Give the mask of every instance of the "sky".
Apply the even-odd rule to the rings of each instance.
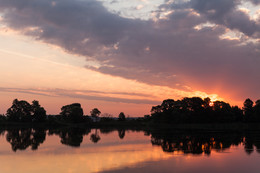
[[[117,116],[121,111],[130,116],[141,116],[150,112],[151,106],[159,104],[165,99],[171,98],[176,100],[185,97],[199,96],[203,98],[209,97],[213,100],[222,100],[241,107],[245,98],[250,98],[254,101],[260,98],[260,0],[117,0],[14,0],[10,1],[0,0],[0,113],[5,113],[15,98],[31,101],[37,99],[46,110],[48,114],[56,114],[60,112],[61,106],[77,102],[81,103],[85,114],[89,114],[90,110],[96,107],[103,113],[109,113]]]

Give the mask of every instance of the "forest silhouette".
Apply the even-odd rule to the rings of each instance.
[[[212,102],[209,98],[192,97],[190,98],[186,97],[180,100],[166,99],[159,105],[151,107],[151,114],[136,118],[126,118],[126,117],[123,111],[116,118],[109,114],[101,114],[101,112],[98,108],[94,108],[90,111],[90,115],[84,115],[83,110],[80,103],[75,103],[63,106],[62,106],[60,114],[56,115],[47,115],[45,110],[39,103],[39,101],[34,100],[31,104],[24,100],[15,99],[13,102],[11,107],[7,110],[6,114],[0,116],[0,123],[7,125],[13,123],[29,123],[34,124],[45,123],[51,125],[85,124],[86,125],[112,124],[123,125],[129,124],[136,125],[139,123],[146,124],[167,124],[208,123],[260,123],[260,100],[258,100],[254,103],[251,99],[246,99],[242,108],[235,106],[231,106],[230,104],[223,101],[216,101]]]
[[[181,100],[174,101],[173,99],[168,99],[163,101],[161,105],[153,106],[151,110],[151,120],[154,120],[154,122],[163,123],[224,123],[243,122],[247,123],[260,122],[260,100],[258,100],[254,103],[251,99],[246,99],[243,105],[244,105],[242,109],[237,106],[231,106],[230,104],[223,101],[217,101],[211,102],[210,98],[203,99],[199,97],[193,97],[191,98],[184,98]]]
[[[151,114],[136,118],[132,118],[126,117],[124,112],[120,112],[117,118],[109,114],[102,114],[98,108],[94,108],[90,111],[90,115],[85,115],[80,103],[75,103],[63,106],[59,115],[47,115],[45,109],[40,105],[39,101],[34,100],[31,104],[26,101],[15,99],[10,107],[5,114],[0,116],[0,129],[1,134],[6,136],[6,141],[10,144],[13,151],[24,150],[30,147],[33,150],[37,150],[41,144],[45,141],[47,135],[49,136],[54,135],[59,136],[61,144],[73,147],[80,147],[83,142],[83,137],[89,135],[89,140],[94,143],[98,143],[102,138],[102,134],[107,134],[117,130],[119,139],[124,139],[127,130],[136,131],[134,130],[143,131],[145,135],[151,136],[151,144],[155,146],[160,146],[164,152],[182,152],[185,154],[204,154],[209,155],[212,150],[219,151],[223,151],[233,146],[243,144],[246,153],[250,154],[255,150],[260,152],[260,136],[258,135],[260,119],[260,99],[254,103],[251,99],[246,99],[241,109],[237,106],[232,106],[228,103],[221,101],[212,101],[208,98],[203,99],[198,97],[184,98],[180,100],[166,99],[159,105],[151,107]],[[185,124],[195,125],[196,128],[190,127],[186,128]],[[222,125],[227,123],[228,129]],[[251,128],[256,126],[256,130]],[[235,128],[231,127],[236,124]],[[243,125],[247,125],[245,129]]]

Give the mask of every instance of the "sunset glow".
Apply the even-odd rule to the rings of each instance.
[[[256,101],[260,96],[259,88],[260,60],[260,22],[259,1],[252,0],[230,1],[211,1],[189,0],[174,1],[152,0],[117,1],[93,0],[54,0],[40,0],[28,2],[24,0],[16,0],[12,1],[0,0],[0,94],[0,114],[5,114],[12,102],[16,98],[29,101],[39,100],[41,105],[45,108],[48,114],[58,114],[63,105],[77,102],[81,103],[86,115],[92,108],[97,107],[104,113],[110,113],[116,116],[122,111],[131,116],[142,116],[150,113],[151,107],[159,104],[165,99],[171,98],[176,100],[186,97],[198,96],[203,98],[210,97],[212,101],[223,100],[235,105],[242,107],[243,101],[248,97]]]

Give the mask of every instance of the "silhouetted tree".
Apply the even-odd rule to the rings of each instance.
[[[7,117],[3,114],[0,114],[0,122],[2,122],[6,121]]]
[[[97,120],[97,119],[101,113],[97,108],[95,108],[90,111],[91,116],[95,119],[96,122]]]
[[[195,112],[196,112],[196,113],[201,111],[202,109],[203,103],[204,103],[202,99],[199,97],[193,97],[191,98],[184,98],[182,101],[185,106],[185,107],[188,111]]]
[[[254,117],[255,121],[260,122],[260,100],[257,100],[255,103],[255,105],[253,109],[254,115]]]
[[[82,109],[80,104],[78,103],[74,103],[69,105],[64,106],[61,108],[61,112],[60,114],[62,117],[62,119],[68,122],[76,123],[78,122],[82,122],[83,116],[83,109]]]
[[[231,108],[230,104],[226,103],[223,101],[216,101],[213,103],[214,117],[215,122],[231,122],[235,120],[235,119],[234,115],[235,116],[232,111],[232,106]]]
[[[169,112],[173,110],[174,106],[174,100],[172,99],[166,99],[168,100],[164,100],[161,105],[162,106],[160,106],[163,112]]]
[[[125,115],[123,112],[121,112],[118,117],[118,120],[121,121],[125,121],[126,120]]]
[[[238,122],[242,122],[244,117],[243,115],[243,111],[237,106],[232,106],[232,112],[235,118],[235,121]]]
[[[211,100],[208,96],[207,98],[204,98],[203,102],[203,106],[205,109],[210,108],[211,108],[210,102],[211,104]]]
[[[40,106],[39,102],[35,100],[33,101],[31,107],[32,105],[32,114],[33,112],[32,116],[33,120],[32,118],[33,121],[41,122],[45,121],[47,116],[46,117],[46,112],[44,108]]]
[[[231,122],[243,121],[243,115],[241,109],[237,107],[232,107],[227,103],[223,101],[215,101],[213,104],[209,98],[202,99],[199,97],[192,97],[190,98],[186,97],[181,100],[174,101],[173,99],[168,99],[163,101],[161,105],[153,106],[151,110],[151,120],[155,123],[208,123]]]
[[[151,114],[153,115],[162,113],[162,109],[161,105],[156,105],[158,106],[153,106],[151,110]]]
[[[245,100],[243,108],[245,117],[245,119],[248,123],[249,122],[253,121],[253,104],[254,104],[252,100],[248,98],[248,99]]]
[[[15,99],[12,104],[12,106],[8,109],[6,114],[8,119],[8,120],[13,121],[23,121],[23,122],[27,121],[31,121],[31,116],[32,108],[30,104],[26,101],[22,100],[20,101],[17,99]]]
[[[10,121],[15,121],[28,122],[32,121],[34,122],[38,122],[45,121],[46,119],[46,112],[44,108],[40,106],[39,102],[35,100],[33,101],[31,105],[26,101],[22,100],[20,101],[16,99],[13,102],[12,106],[7,110],[7,119]]]

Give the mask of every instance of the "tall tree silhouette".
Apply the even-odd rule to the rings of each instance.
[[[91,117],[95,118],[94,119],[94,121],[97,121],[98,118],[101,113],[101,111],[100,111],[96,108],[95,108],[90,111]]]
[[[33,121],[31,120],[38,122],[45,121],[46,119],[46,112],[44,108],[40,106],[39,102],[35,100],[33,101],[31,105],[26,101],[22,100],[20,101],[17,99],[15,99],[12,104],[12,105],[7,111],[7,119],[11,121],[15,121],[28,122]]]
[[[125,114],[122,112],[121,112],[118,117],[118,120],[121,121],[125,121],[126,119]]]
[[[75,123],[80,122],[82,122],[83,118],[83,109],[82,109],[80,104],[78,103],[74,103],[69,105],[64,106],[61,108],[61,112],[60,114],[63,120],[69,122]]]
[[[44,108],[40,106],[39,102],[35,100],[33,101],[31,107],[32,105],[32,113],[33,111],[32,117],[33,119],[31,120],[41,122],[45,121],[47,116],[46,117],[46,112]]]
[[[6,114],[8,119],[8,120],[13,121],[31,121],[31,116],[32,108],[31,106],[28,102],[23,100],[19,101],[18,99],[15,99],[12,104],[12,106],[8,109]]]
[[[257,122],[260,122],[260,100],[258,100],[255,102],[254,111],[254,115],[256,119]]]
[[[252,100],[248,98],[248,99],[245,100],[243,108],[245,117],[245,119],[248,123],[249,122],[253,121],[253,104],[254,104]]]

